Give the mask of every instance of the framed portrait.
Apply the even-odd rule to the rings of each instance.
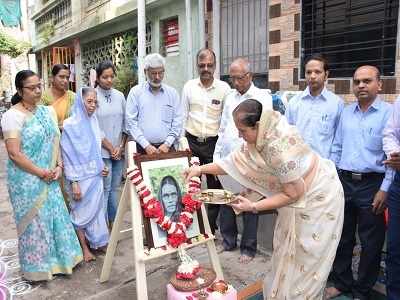
[[[162,154],[146,155],[139,155],[135,157],[135,163],[141,171],[144,182],[161,204],[164,210],[164,214],[175,222],[179,220],[179,216],[182,210],[182,197],[186,192],[186,185],[184,181],[183,170],[189,167],[190,157],[190,151],[181,151]],[[157,223],[153,220],[143,216],[145,232],[149,248],[158,248],[167,245],[167,232],[161,229]],[[193,214],[193,224],[187,229],[186,234],[188,238],[193,238],[204,232],[204,226],[200,209]]]

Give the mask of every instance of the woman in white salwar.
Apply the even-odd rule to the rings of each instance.
[[[64,161],[65,174],[67,181],[67,191],[72,197],[70,204],[71,211],[70,214],[72,222],[76,229],[79,240],[82,248],[84,259],[86,262],[96,259],[90,249],[104,248],[107,244],[109,239],[109,233],[106,221],[104,201],[103,176],[107,176],[107,171],[104,165],[101,154],[101,144],[102,136],[97,119],[94,113],[97,107],[96,90],[91,88],[83,88],[77,94],[74,105],[72,109],[72,116],[65,120],[63,124],[63,130],[61,141],[62,154]],[[89,243],[89,247],[86,241],[86,239]]]
[[[285,118],[278,113],[263,107],[261,103],[252,99],[240,103],[233,113],[235,123],[240,135],[246,142],[242,147],[223,160],[201,166],[194,166],[186,171],[187,178],[204,174],[229,175],[252,191],[262,194],[265,198],[255,203],[243,196],[238,196],[232,207],[238,211],[260,211],[277,209],[278,215],[275,227],[271,268],[267,273],[264,286],[264,299],[298,300],[305,299],[323,299],[324,289],[336,252],[342,229],[344,211],[344,201],[343,190],[333,162],[320,157],[305,144],[295,127],[288,124]]]

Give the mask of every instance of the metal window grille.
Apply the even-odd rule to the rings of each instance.
[[[136,66],[135,60],[137,56],[137,28],[130,30],[114,34],[82,45],[82,63],[84,82],[87,83],[90,69],[96,68],[97,64],[105,60],[111,60],[117,68],[126,63]],[[146,52],[151,53],[151,23],[147,23],[146,28]]]
[[[268,70],[267,63],[268,49],[267,40],[267,10],[268,0],[221,0],[220,20],[221,50],[221,75],[228,75],[229,66],[234,59],[240,56],[248,58],[250,62],[253,73],[266,74]]]
[[[354,71],[358,66],[366,64],[377,66],[383,75],[393,76],[395,72],[396,41],[398,20],[399,0],[302,0],[302,49],[301,53],[302,61],[310,55],[317,53],[323,54],[328,60],[330,68],[330,77],[351,77]],[[304,77],[304,63],[302,66],[302,77]]]
[[[35,21],[36,29],[38,33],[41,32],[41,31],[46,24],[50,24],[54,26],[61,25],[59,26],[64,25],[70,21],[71,21],[72,10],[71,7],[71,0],[66,0],[68,1],[62,1],[56,6],[39,18]]]

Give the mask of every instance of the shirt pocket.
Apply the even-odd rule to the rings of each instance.
[[[331,116],[327,115],[321,115],[319,118],[319,124],[318,124],[320,128],[319,129],[320,133],[327,135],[332,132],[333,132],[334,122],[333,118]]]
[[[382,151],[383,148],[382,135],[367,135],[365,138],[365,142],[366,148],[372,151]]]
[[[215,117],[219,117],[222,113],[222,101],[217,99],[211,99],[208,105],[208,112],[211,116]]]
[[[166,123],[170,124],[172,123],[173,115],[173,109],[172,105],[166,104],[167,105],[163,105],[162,108],[161,112],[162,114],[162,121]]]

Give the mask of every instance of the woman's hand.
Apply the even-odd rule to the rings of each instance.
[[[76,182],[72,182],[72,194],[73,198],[75,201],[79,201],[80,200],[82,195],[81,196],[81,192],[80,188],[79,183],[75,181]]]
[[[54,172],[50,170],[44,169],[42,169],[39,176],[41,179],[48,183],[53,180],[54,176]]]
[[[52,171],[53,173],[53,179],[51,180],[55,180],[53,181],[57,180],[61,177],[62,173],[62,168],[59,166],[58,166]]]
[[[103,170],[102,171],[102,176],[104,177],[108,176],[109,172],[109,170],[107,166],[104,166]]]
[[[248,211],[254,211],[254,202],[253,202],[246,198],[240,195],[239,195],[234,198],[235,199],[234,202],[229,203],[229,205],[237,211],[239,212]]]
[[[202,173],[201,171],[201,167],[199,166],[192,166],[192,167],[185,169],[183,173],[186,182],[187,182],[193,177],[198,176],[200,177]]]
[[[120,160],[121,158],[122,153],[123,149],[121,147],[117,146],[118,147],[113,148],[112,152],[109,154],[111,154],[111,158],[115,160]]]

